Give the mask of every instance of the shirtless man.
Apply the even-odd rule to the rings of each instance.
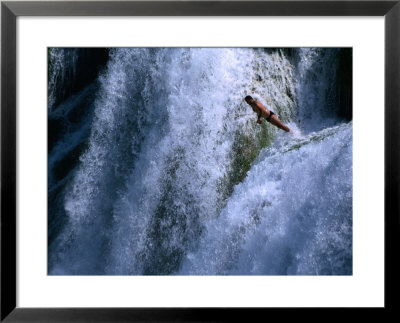
[[[269,110],[262,104],[258,101],[254,99],[250,96],[245,96],[245,100],[252,108],[254,112],[256,112],[258,116],[257,123],[260,124],[262,123],[261,117],[265,118],[267,121],[279,128],[287,132],[290,132],[290,129],[280,121],[277,117],[275,113]]]

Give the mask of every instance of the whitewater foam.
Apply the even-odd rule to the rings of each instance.
[[[51,209],[52,238],[49,242],[49,274],[126,275],[204,274],[347,274],[351,271],[351,139],[351,123],[325,129],[311,129],[296,121],[294,116],[302,118],[309,106],[300,102],[313,103],[313,115],[324,114],[324,101],[312,102],[315,97],[298,91],[312,91],[313,86],[300,87],[293,65],[280,50],[237,48],[120,48],[111,50],[107,68],[99,78],[92,116],[83,121],[81,128],[66,133],[49,157],[49,170],[65,154],[84,141],[86,149],[80,154],[78,163],[54,187],[63,187]],[[293,131],[286,133],[265,122],[258,126],[255,116],[243,99],[247,95],[257,96],[275,112]],[[71,102],[53,111],[74,111],[79,105]],[[313,75],[314,63],[301,78],[305,83]],[[88,138],[82,138],[83,129],[89,129]],[[337,200],[344,201],[344,208],[338,205]],[[316,59],[317,64],[323,64],[324,59]],[[327,85],[335,81],[329,77]]]

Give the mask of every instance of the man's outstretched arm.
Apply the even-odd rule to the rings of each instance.
[[[261,109],[259,109],[257,115],[258,113],[258,116],[257,123],[260,124],[262,123],[261,119],[262,115],[262,113]]]

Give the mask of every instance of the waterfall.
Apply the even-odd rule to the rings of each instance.
[[[339,117],[341,111],[339,76],[344,73],[348,66],[344,66],[340,59],[342,52],[347,53],[347,51],[337,48],[299,48],[296,66],[296,83],[295,81],[297,107],[296,120],[299,126],[306,132],[322,130],[326,127],[332,126],[343,119]]]
[[[329,88],[336,80],[332,74],[317,72],[329,60],[337,67],[337,51],[327,52],[308,67],[306,58],[317,54],[299,50],[296,57],[288,57],[285,51],[278,49],[220,48],[118,48],[109,50],[107,65],[96,78],[57,104],[53,94],[57,89],[56,75],[62,75],[64,69],[58,67],[59,57],[54,55],[49,58],[53,67],[49,80],[49,103],[57,107],[49,118],[62,115],[68,124],[49,150],[49,201],[49,274],[108,275],[284,274],[351,274],[352,211],[351,207],[352,123],[342,123],[329,104]],[[256,116],[243,99],[247,94],[257,98],[293,129],[288,135],[264,121],[262,125],[256,124]],[[324,79],[325,87],[315,89],[314,75]],[[313,91],[325,92],[322,98],[311,97]],[[311,120],[307,112],[308,108],[314,109]],[[308,128],[308,118],[314,126]]]
[[[247,176],[244,182],[238,185],[218,219],[209,222],[197,250],[188,254],[182,272],[187,274],[284,275],[314,275],[351,274],[352,270],[352,144],[352,128],[351,123],[330,128],[299,138],[286,139],[278,145],[270,147],[262,151]]]
[[[78,49],[55,49],[49,48],[48,51],[49,70],[48,77],[48,107],[49,111],[53,110],[55,105],[57,102],[57,95],[60,95],[64,96],[64,86],[68,79],[73,78],[76,74],[76,65],[78,54]]]
[[[60,104],[71,96],[78,93],[83,87],[87,86],[95,80],[107,61],[108,57],[108,49],[102,48],[48,48],[48,110],[51,114],[56,107],[58,108]]]

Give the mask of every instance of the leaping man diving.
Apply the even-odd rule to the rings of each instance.
[[[290,129],[280,121],[277,117],[275,113],[267,109],[262,103],[248,95],[248,96],[245,97],[245,101],[252,107],[253,111],[257,113],[258,116],[257,123],[260,124],[262,123],[261,117],[265,118],[268,122],[283,130],[290,133]]]

